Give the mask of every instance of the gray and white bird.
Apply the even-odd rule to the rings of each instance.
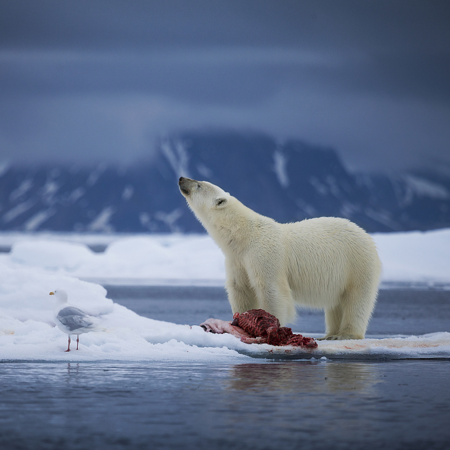
[[[70,335],[77,335],[77,349],[78,351],[79,339],[79,335],[87,332],[94,331],[97,327],[94,319],[78,308],[72,306],[68,306],[68,295],[66,291],[58,289],[53,291],[48,295],[54,295],[56,298],[56,303],[54,311],[54,317],[56,325],[59,329],[68,335],[68,348],[66,352],[70,351],[71,340]]]

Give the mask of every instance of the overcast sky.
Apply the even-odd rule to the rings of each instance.
[[[178,130],[218,127],[255,130],[271,134],[280,141],[293,137],[337,149],[348,167],[354,170],[402,169],[432,161],[450,163],[450,2],[428,0],[348,1],[254,0],[197,1],[81,0],[1,0],[0,8],[0,161],[60,161],[120,160],[128,162],[150,155],[156,136]]]

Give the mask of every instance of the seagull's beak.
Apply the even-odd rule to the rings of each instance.
[[[50,292],[49,295],[55,295],[54,292]]]

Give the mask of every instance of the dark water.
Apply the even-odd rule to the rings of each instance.
[[[156,319],[182,324],[199,324],[210,317],[226,320],[231,320],[232,316],[225,290],[219,287],[145,286],[126,287],[116,286],[106,286],[108,293],[108,297],[144,316]],[[367,332],[368,336],[379,336],[405,334],[414,335],[430,333],[440,331],[450,331],[450,290],[438,289],[404,289],[384,289],[380,290],[376,307]],[[292,326],[293,330],[305,333],[325,333],[324,312],[300,309],[297,320]]]
[[[265,361],[249,359],[245,364],[197,363],[40,363],[12,362],[0,364],[0,449],[181,449],[331,449],[450,449],[450,361],[397,361],[383,362],[339,361]],[[229,307],[222,290],[214,288],[110,288],[109,296],[144,315],[180,323],[198,323],[209,316],[229,319]],[[449,331],[450,293],[445,291],[382,291],[370,332],[379,335]],[[323,332],[323,317],[319,314],[301,314],[300,327],[315,332]]]
[[[450,408],[449,377],[450,363],[446,361],[370,363],[352,362],[298,362],[280,363],[253,363],[234,365],[175,364],[53,363],[18,363],[0,364],[1,399],[0,404],[0,449],[65,449],[204,448],[275,449],[284,448],[319,449],[448,449],[450,442]]]

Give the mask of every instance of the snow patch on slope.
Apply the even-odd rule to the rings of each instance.
[[[418,196],[445,200],[450,198],[450,194],[448,190],[442,185],[417,176],[411,175],[406,175],[404,178],[410,191],[411,191]]]
[[[290,183],[289,178],[287,172],[287,159],[285,155],[279,150],[275,151],[273,156],[274,158],[274,169],[277,179],[279,183],[283,188],[287,188]]]

